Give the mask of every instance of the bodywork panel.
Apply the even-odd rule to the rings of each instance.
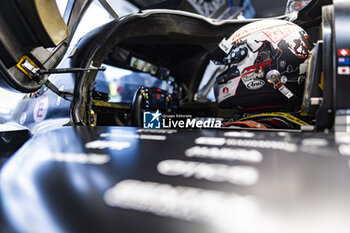
[[[349,228],[348,196],[350,195],[348,158],[349,152],[346,135],[320,134],[214,130],[143,130],[135,128],[111,127],[88,128],[84,127],[66,127],[40,136],[36,136],[11,158],[0,173],[1,197],[5,215],[17,232],[28,232],[38,227],[48,232],[156,232],[346,232]],[[20,205],[21,215],[16,212]],[[168,145],[176,145],[170,149]]]

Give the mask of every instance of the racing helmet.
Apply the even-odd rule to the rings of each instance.
[[[251,23],[244,26],[231,35],[229,39],[223,39],[216,50],[212,55],[212,61],[217,64],[225,64],[226,70],[218,76],[214,85],[214,91],[218,106],[224,108],[239,107],[257,107],[277,105],[284,106],[289,103],[295,106],[295,103],[301,104],[301,99],[303,91],[303,81],[305,77],[305,68],[300,68],[308,57],[313,45],[306,32],[300,27],[291,22],[274,19],[268,19]]]

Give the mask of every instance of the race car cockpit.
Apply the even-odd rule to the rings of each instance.
[[[62,33],[55,35],[54,31],[49,31],[49,25],[44,25],[50,33],[44,46],[34,50],[38,42],[34,40],[30,47],[25,40],[21,41],[24,52],[15,53],[14,45],[8,43],[10,53],[9,57],[19,57],[21,61],[17,63],[9,59],[4,59],[7,63],[2,68],[5,79],[10,87],[25,92],[34,92],[44,85],[63,99],[70,102],[70,125],[111,125],[144,127],[144,112],[158,111],[163,114],[191,116],[193,118],[213,119],[221,122],[223,127],[239,127],[273,129],[322,130],[333,128],[336,112],[342,115],[348,104],[339,95],[345,85],[339,84],[348,81],[342,77],[347,76],[347,48],[343,43],[342,32],[333,32],[346,17],[341,11],[341,2],[330,6],[331,1],[288,1],[286,8],[288,14],[268,19],[245,19],[238,14],[234,20],[218,20],[183,11],[164,9],[144,9],[138,13],[115,19],[85,35],[67,57],[64,64],[70,66],[53,69],[64,54],[72,37],[69,33],[74,31],[79,18],[61,20],[59,25]],[[57,78],[48,77],[55,73],[76,73],[70,76],[70,91],[62,91]],[[57,45],[56,49],[44,49],[44,47]],[[68,28],[64,27],[64,21],[68,21]],[[22,113],[20,121],[25,120]]]
[[[0,0],[0,86],[27,93],[13,115],[12,128],[0,131],[0,232],[85,232],[156,233],[309,232],[313,233],[332,232],[347,233],[350,227],[349,217],[350,139],[349,129],[350,43],[349,37],[350,1],[292,0],[284,2],[280,12],[290,14],[264,19],[242,17],[240,10],[234,19],[210,18],[217,14],[207,11],[205,16],[175,9],[145,9],[119,18],[106,0],[98,1],[99,7],[107,8],[112,18],[106,23],[87,34],[73,47],[68,47],[78,23],[91,0],[68,0],[66,12],[60,17],[55,0],[11,1]],[[220,6],[224,15],[234,9],[225,7],[238,1],[205,1],[185,0],[188,7]],[[254,2],[269,6],[267,0]],[[239,1],[242,9],[247,1]]]
[[[332,101],[331,86],[324,78],[330,71],[331,57],[322,55],[330,52],[333,34],[327,30],[335,19],[329,18],[330,10],[325,6],[326,2],[315,1],[307,5],[303,3],[300,13],[296,18],[285,21],[286,16],[265,20],[252,19],[216,21],[182,12],[149,10],[103,26],[81,40],[72,58],[72,66],[83,67],[90,64],[107,66],[106,80],[99,79],[94,87],[95,71],[78,76],[76,90],[86,95],[78,95],[72,109],[73,124],[102,125],[127,125],[143,127],[143,115],[145,111],[159,111],[164,114],[186,114],[196,118],[214,118],[220,120],[223,127],[237,127],[271,129],[321,130],[333,127],[335,112]],[[111,73],[114,68],[129,70],[129,80],[117,78]],[[83,51],[91,50],[91,45],[97,45],[95,53],[85,57]],[[104,92],[95,87],[104,81],[108,87]],[[216,103],[214,98],[206,98],[211,88],[215,91]],[[201,84],[204,74],[208,76],[204,85]],[[156,78],[150,86],[151,78]],[[116,75],[120,70],[114,70]],[[210,67],[212,72],[207,74]]]

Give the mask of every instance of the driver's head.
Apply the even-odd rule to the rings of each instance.
[[[214,62],[226,65],[226,70],[218,77],[214,86],[216,99],[220,107],[228,108],[237,106],[246,107],[254,107],[272,105],[282,105],[287,104],[291,94],[300,99],[303,91],[303,78],[301,73],[300,66],[309,57],[309,53],[313,45],[305,31],[301,28],[293,23],[281,20],[264,20],[248,24],[241,28],[231,35],[228,40],[223,39],[213,57]],[[273,78],[278,80],[270,80]]]

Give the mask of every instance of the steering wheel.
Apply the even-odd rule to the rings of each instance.
[[[142,127],[143,125],[143,114],[145,110],[145,100],[143,96],[144,91],[144,87],[142,86],[140,86],[135,93],[133,99],[131,109],[131,118],[132,126]]]
[[[174,104],[172,96],[165,90],[160,89],[155,87],[146,87],[140,86],[135,93],[132,104],[131,109],[131,118],[132,126],[143,127],[143,116],[145,111],[157,111],[170,113],[173,110]]]

